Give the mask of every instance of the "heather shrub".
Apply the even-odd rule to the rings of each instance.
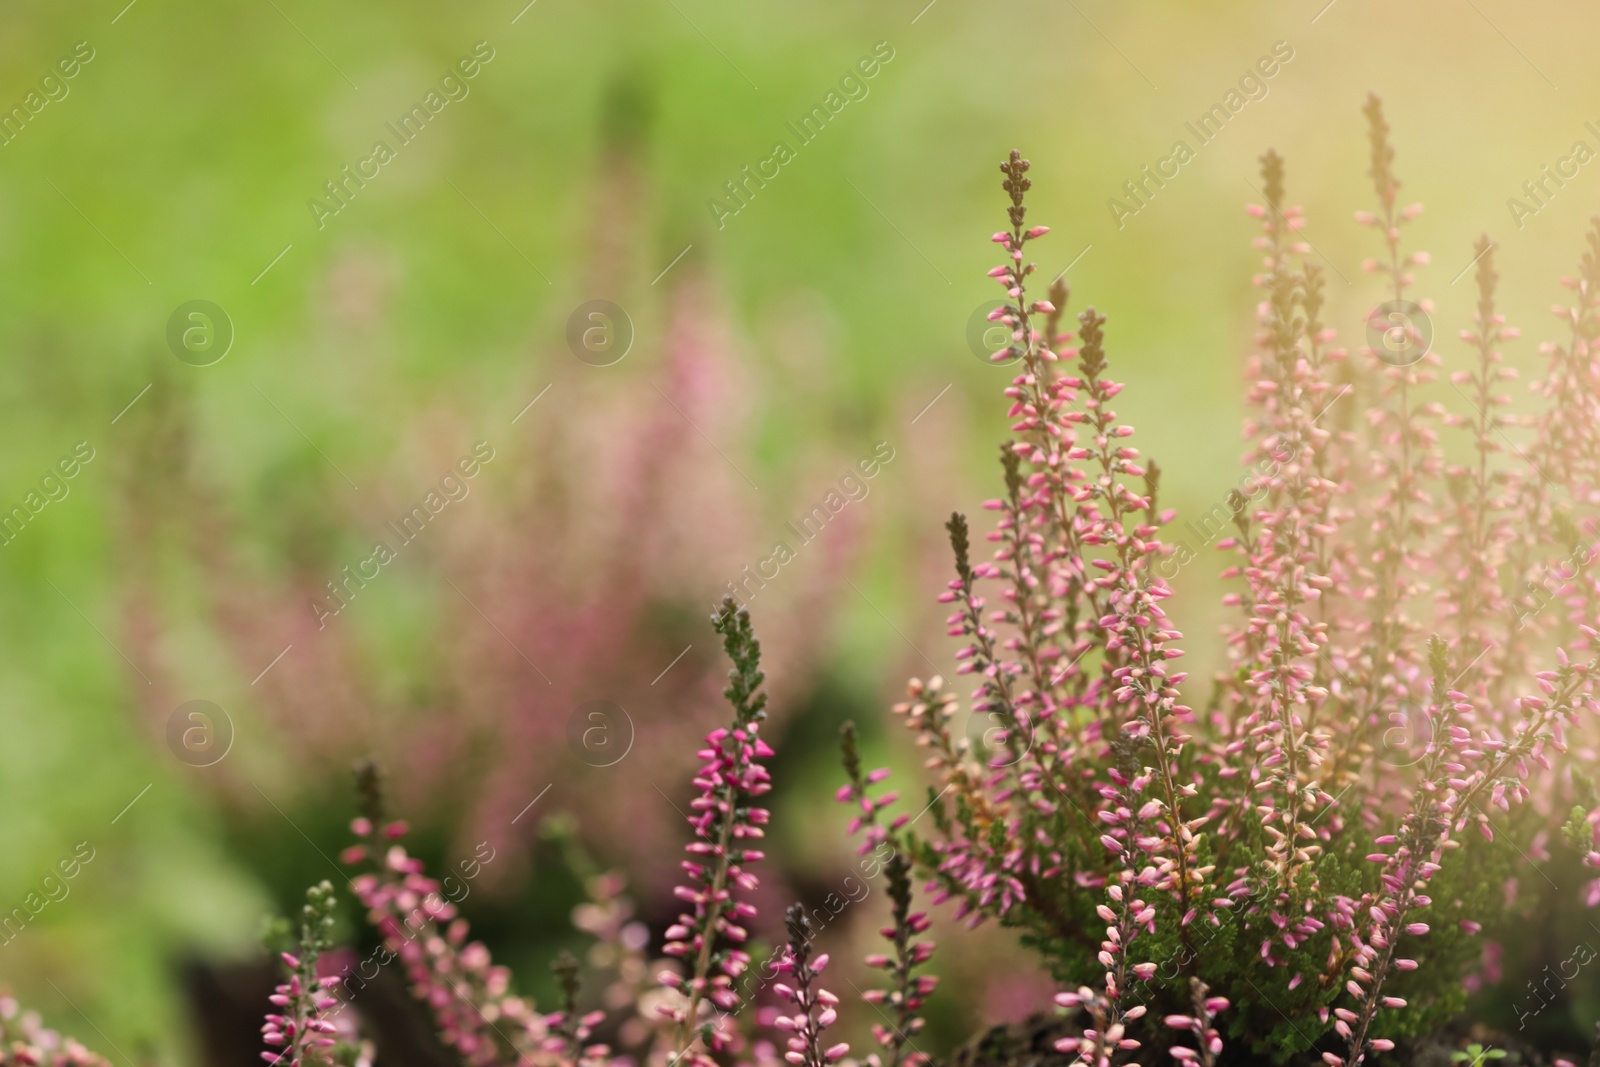
[[[936,832],[919,837],[874,829],[913,856],[939,903],[953,898],[959,914],[1016,927],[1069,989],[1058,1002],[1077,1013],[1081,1030],[1057,1046],[1085,1062],[1106,1063],[1168,1044],[1179,1059],[1284,1060],[1315,1052],[1330,1064],[1361,1062],[1458,1014],[1481,927],[1507,909],[1503,887],[1531,836],[1568,818],[1570,839],[1594,866],[1592,795],[1562,756],[1573,743],[1591,760],[1596,587],[1579,564],[1557,571],[1551,611],[1528,610],[1520,582],[1543,562],[1591,558],[1578,530],[1594,506],[1596,224],[1566,319],[1569,336],[1545,349],[1551,366],[1534,392],[1548,403],[1525,420],[1505,414],[1500,344],[1516,335],[1496,312],[1493,244],[1477,246],[1478,313],[1461,336],[1468,368],[1450,376],[1470,415],[1421,399],[1443,357],[1425,344],[1411,299],[1425,254],[1404,247],[1404,228],[1421,207],[1402,207],[1380,104],[1367,103],[1376,209],[1357,218],[1379,232],[1382,253],[1366,265],[1385,282],[1381,349],[1347,353],[1322,319],[1324,278],[1284,197],[1282,160],[1264,156],[1259,331],[1249,365],[1248,490],[1230,494],[1225,538],[1228,670],[1206,685],[1172,669],[1183,651],[1163,608],[1179,558],[1161,539],[1160,468],[1129,442],[1135,431],[1115,415],[1103,315],[1085,309],[1074,336],[1062,331],[1066,287],[1030,296],[1029,245],[1048,231],[1026,223],[1027,162],[1015,153],[1003,167],[1011,227],[994,235],[1008,259],[992,271],[1011,301],[994,316],[1012,329],[1012,345],[995,358],[1022,360],[1008,393],[1015,438],[1004,445],[992,560],[976,560],[964,516],[949,521],[957,573],[943,597],[973,691],[967,705],[944,679],[915,680],[898,711],[929,753]],[[969,709],[1000,724],[992,750],[975,752],[954,725]],[[1466,433],[1474,462],[1446,464],[1438,427]],[[1323,417],[1352,390],[1367,426]],[[1533,441],[1519,447],[1505,430],[1525,422]]]

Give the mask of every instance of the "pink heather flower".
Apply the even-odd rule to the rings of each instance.
[[[1211,1022],[1217,1014],[1229,1007],[1229,1001],[1222,997],[1211,997],[1207,986],[1198,979],[1191,979],[1192,1015],[1168,1015],[1164,1021],[1169,1028],[1188,1031],[1192,1034],[1196,1045],[1194,1049],[1175,1045],[1169,1049],[1170,1054],[1182,1063],[1197,1063],[1205,1067],[1213,1067],[1223,1046],[1220,1034]]]
[[[875,953],[865,958],[866,965],[891,971],[891,988],[866,991],[862,998],[875,1005],[889,1005],[892,1025],[873,1024],[874,1037],[886,1052],[887,1060],[875,1053],[867,1056],[868,1067],[923,1067],[929,1056],[918,1051],[906,1051],[912,1036],[921,1030],[924,1022],[919,1013],[927,996],[936,988],[939,979],[930,975],[913,976],[912,971],[929,960],[936,945],[931,941],[912,941],[913,937],[926,931],[931,926],[925,912],[910,912],[912,888],[909,863],[903,851],[906,846],[894,833],[906,824],[907,816],[898,817],[888,828],[881,825],[877,813],[896,799],[894,793],[872,798],[869,787],[889,777],[886,768],[863,774],[856,743],[854,722],[847,722],[841,730],[841,750],[848,781],[837,793],[837,800],[851,804],[860,812],[851,821],[847,832],[852,835],[865,826],[866,834],[859,855],[887,846],[892,850],[886,865],[892,924],[879,932],[893,946],[893,956]]]
[[[908,818],[903,816],[896,819],[892,826],[884,826],[880,821],[878,813],[898,800],[898,793],[890,792],[875,797],[870,794],[870,787],[888,778],[890,773],[887,767],[863,773],[856,745],[855,727],[853,722],[846,722],[841,731],[841,750],[848,781],[837,790],[835,799],[852,807],[855,812],[847,828],[847,836],[853,836],[864,829],[863,841],[857,850],[858,855],[864,856],[878,848]]]
[[[493,964],[488,949],[480,942],[467,942],[468,924],[442,892],[440,884],[424,873],[424,866],[398,843],[406,828],[402,821],[373,830],[382,819],[367,817],[352,822],[352,831],[367,831],[359,850],[373,862],[374,869],[357,875],[351,882],[356,895],[381,938],[388,960],[398,960],[410,983],[411,994],[431,1011],[441,1042],[457,1051],[469,1067],[486,1067],[563,1041],[529,1001],[513,993],[508,969]],[[362,769],[363,793],[376,809],[375,770],[368,766]]]
[[[789,938],[787,948],[774,969],[788,977],[774,987],[777,992],[794,1006],[792,1014],[779,1016],[773,1022],[774,1027],[789,1033],[785,1060],[796,1067],[825,1067],[849,1053],[849,1044],[839,1043],[823,1048],[821,1032],[836,1021],[838,999],[818,984],[817,979],[827,965],[827,955],[811,957],[811,942],[815,934],[803,907],[796,903],[787,911],[786,922]]]
[[[1059,1039],[1054,1045],[1058,1052],[1078,1054],[1074,1063],[1098,1067],[1110,1067],[1119,1052],[1140,1048],[1140,1041],[1128,1036],[1125,1023],[1117,1019],[1115,1011],[1105,998],[1085,986],[1075,992],[1058,994],[1055,999],[1058,1005],[1071,1009],[1079,1009],[1088,1016],[1089,1025],[1083,1027],[1080,1036]],[[1136,1009],[1142,1014],[1143,1007]]]
[[[891,903],[891,924],[879,932],[893,947],[893,955],[875,954],[867,957],[866,964],[889,971],[890,982],[888,989],[873,989],[862,996],[888,1015],[889,1025],[873,1024],[874,1037],[885,1051],[886,1058],[873,1054],[867,1058],[869,1067],[922,1067],[929,1061],[928,1055],[915,1049],[911,1038],[923,1029],[924,1021],[920,1013],[926,999],[938,985],[938,977],[925,974],[913,976],[913,971],[931,958],[936,944],[932,940],[916,941],[912,938],[929,930],[930,921],[924,912],[910,912],[912,891],[909,861],[898,851],[887,861],[888,893]]]
[[[763,857],[753,844],[761,839],[770,813],[752,803],[770,789],[770,775],[759,761],[774,754],[758,734],[765,716],[766,696],[761,690],[760,647],[751,628],[749,614],[728,597],[714,620],[734,667],[726,694],[735,711],[731,726],[712,731],[698,755],[703,765],[693,781],[699,793],[690,803],[693,838],[685,848],[690,858],[681,863],[690,880],[674,893],[690,907],[668,931],[662,953],[687,960],[688,976],[665,971],[661,981],[680,994],[680,1001],[662,1009],[678,1025],[677,1056],[689,1056],[693,1062],[711,1064],[707,1051],[690,1048],[697,1038],[706,1038],[712,1051],[725,1046],[726,1030],[701,1025],[702,1004],[730,1014],[742,1003],[732,984],[750,964],[749,953],[734,946],[748,939],[747,924],[757,910],[744,899],[758,884],[746,865]]]
[[[267,1048],[260,1057],[276,1067],[318,1067],[332,1061],[326,1050],[335,1046],[338,1029],[328,1012],[342,1004],[333,992],[341,980],[337,977],[317,977],[317,963],[320,953],[329,947],[328,933],[333,924],[335,896],[331,883],[326,880],[308,890],[299,931],[298,955],[283,952],[280,958],[289,971],[288,980],[278,985],[270,1000],[276,1010],[267,1014],[261,1031]]]

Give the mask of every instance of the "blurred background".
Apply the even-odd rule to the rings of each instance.
[[[742,6],[703,0],[476,0],[460,4],[12,0],[0,21],[0,512],[20,516],[0,536],[0,910],[27,908],[0,937],[0,982],[63,1029],[127,1063],[255,1063],[265,919],[296,907],[308,882],[333,877],[355,805],[350,763],[373,754],[434,869],[494,849],[462,909],[525,986],[549,995],[548,959],[585,943],[568,921],[589,875],[621,871],[654,937],[666,922],[696,737],[724,719],[722,658],[707,616],[730,582],[741,584],[768,654],[777,789],[766,915],[833,891],[853,863],[836,804],[838,726],[858,720],[873,764],[893,764],[912,803],[917,762],[886,715],[908,676],[954,671],[937,596],[948,566],[941,522],[991,496],[1009,372],[982,359],[1003,201],[996,164],[1015,146],[1033,161],[1030,221],[1051,225],[1040,267],[1107,315],[1111,366],[1180,524],[1222,500],[1239,478],[1240,366],[1253,330],[1257,155],[1275,146],[1329,277],[1330,319],[1352,345],[1380,292],[1360,266],[1377,249],[1351,212],[1371,207],[1361,101],[1384,95],[1406,198],[1429,209],[1412,231],[1434,259],[1422,278],[1448,371],[1470,311],[1472,241],[1495,237],[1509,318],[1531,333],[1509,356],[1526,369],[1600,198],[1600,165],[1574,158],[1575,141],[1600,151],[1594,6],[1502,0],[1304,0],[1216,5],[1078,0],[985,7],[958,0]],[[942,935],[946,1000],[927,1041],[932,1052],[1047,1003],[1052,990],[1003,931]],[[1578,910],[1579,873],[1548,866],[1537,890],[1562,908],[1485,960],[1474,1017],[1514,1027],[1523,978],[1599,935]],[[1173,581],[1197,677],[1216,664],[1217,566],[1203,555]],[[1564,1041],[1596,1017],[1596,978],[1586,972],[1534,1021]],[[876,894],[830,930],[834,955],[857,957],[883,914]],[[794,530],[819,505],[829,518],[808,541]],[[76,854],[77,876],[43,882]]]

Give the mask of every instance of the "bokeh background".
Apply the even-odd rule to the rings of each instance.
[[[1372,236],[1350,218],[1370,200],[1360,105],[1369,89],[1385,96],[1406,197],[1428,204],[1416,232],[1447,370],[1469,312],[1472,241],[1495,236],[1509,318],[1539,334],[1600,200],[1600,163],[1589,164],[1518,220],[1506,203],[1581,140],[1600,150],[1593,5],[1456,0],[1196,4],[1078,0],[986,6],[958,0],[736,5],[707,0],[470,0],[464,4],[14,0],[0,9],[0,107],[24,106],[63,57],[91,55],[0,148],[0,507],[18,506],[80,441],[94,457],[0,552],[0,909],[18,906],[83,841],[93,857],[58,899],[0,947],[0,980],[50,1021],[128,1063],[254,1062],[251,1018],[228,1013],[263,992],[262,928],[332,868],[354,806],[350,761],[374,753],[430,861],[451,864],[486,840],[497,850],[464,912],[536,991],[555,950],[583,945],[568,923],[586,873],[623,870],[655,931],[665,921],[695,736],[723,718],[711,604],[882,441],[894,457],[750,602],[769,655],[777,758],[771,920],[788,894],[820,899],[848,872],[835,747],[840,722],[858,719],[874,761],[916,772],[885,712],[909,676],[954,669],[935,598],[947,566],[941,521],[989,495],[1008,376],[973,350],[973,314],[993,300],[991,232],[1004,224],[996,163],[1014,146],[1033,160],[1032,220],[1053,226],[1043,266],[1108,315],[1112,367],[1180,522],[1218,503],[1238,478],[1240,366],[1252,332],[1256,156],[1276,146],[1328,274],[1333,321],[1352,344],[1379,290],[1360,270]],[[1046,1002],[1051,991],[1003,934],[945,935],[946,1000],[928,1040],[933,1051]],[[1551,860],[1539,870],[1560,910],[1504,934],[1503,980],[1486,967],[1474,1014],[1512,1027],[1523,979],[1599,935],[1576,906],[1579,876]],[[482,441],[494,458],[333,617],[327,590]],[[477,48],[477,75],[331,217],[307,206]],[[1216,566],[1206,558],[1179,573],[1174,611],[1201,669],[1215,663]],[[174,310],[199,299],[219,307],[234,335],[224,357],[179,359],[167,337]],[[580,359],[567,337],[575,311],[597,299],[622,309],[632,341],[620,361]],[[1293,55],[1203,147],[1188,129],[1277,45]],[[1121,224],[1107,203],[1182,137],[1196,155]],[[1595,976],[1586,973],[1535,1021],[1562,1041],[1588,1029],[1597,1013]],[[880,68],[808,144],[789,130],[876,49]],[[610,767],[577,741],[597,700],[632,746]],[[781,141],[795,156],[737,205],[724,189]],[[840,920],[838,955],[877,926],[880,894]],[[1538,365],[1531,339],[1510,353],[1520,367]]]

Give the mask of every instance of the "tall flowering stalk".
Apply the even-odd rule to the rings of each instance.
[[[376,869],[357,875],[352,882],[357,899],[382,938],[388,960],[398,959],[411,985],[411,993],[431,1011],[441,1042],[458,1052],[467,1064],[482,1067],[499,1063],[515,1049],[516,1040],[496,1023],[502,1019],[536,1042],[548,1036],[544,1023],[526,1004],[510,995],[510,972],[493,965],[488,950],[480,942],[467,943],[468,926],[434,880],[427,876],[422,861],[410,856],[399,842],[407,830],[405,823],[391,823],[378,832],[372,820],[364,816],[352,822],[352,830],[363,843],[345,851],[346,862],[373,861]]]
[[[1311,727],[1316,707],[1324,701],[1318,661],[1327,639],[1327,624],[1311,614],[1331,582],[1327,543],[1339,527],[1332,500],[1336,486],[1319,462],[1329,435],[1316,424],[1336,397],[1310,344],[1314,291],[1310,275],[1297,270],[1291,255],[1299,246],[1287,238],[1301,223],[1298,209],[1282,207],[1283,162],[1272,152],[1262,159],[1271,254],[1264,279],[1262,353],[1252,368],[1259,376],[1251,396],[1263,409],[1256,449],[1247,457],[1260,471],[1252,492],[1264,506],[1237,514],[1244,565],[1238,569],[1248,584],[1250,610],[1237,658],[1244,675],[1240,727],[1257,757],[1252,772],[1264,831],[1270,838],[1267,853],[1280,892],[1288,893],[1300,871],[1321,850],[1308,828],[1324,798],[1317,785],[1329,737]]]
[[[353,891],[384,943],[380,966],[398,959],[411,985],[411,994],[431,1012],[440,1040],[472,1067],[567,1065],[605,1060],[610,1049],[587,1040],[601,1017],[593,1013],[578,1018],[570,1004],[562,1011],[542,1014],[531,999],[515,994],[509,969],[494,964],[488,948],[480,941],[469,941],[469,925],[435,880],[426,875],[422,861],[409,855],[401,843],[409,828],[403,821],[384,823],[375,768],[368,764],[361,773],[364,814],[351,823],[359,843],[345,850],[342,859],[351,865],[368,864],[370,869],[352,879]]]
[[[1113,547],[1114,561],[1103,558],[1094,561],[1108,574],[1098,580],[1106,593],[1107,614],[1099,620],[1106,656],[1112,701],[1125,711],[1120,732],[1144,759],[1134,779],[1109,767],[1106,775],[1119,787],[1127,787],[1148,774],[1154,796],[1138,806],[1138,819],[1146,825],[1144,834],[1132,834],[1128,840],[1156,864],[1155,888],[1175,893],[1184,927],[1193,919],[1193,906],[1207,872],[1197,864],[1195,830],[1200,823],[1183,819],[1182,800],[1195,794],[1196,786],[1180,782],[1178,764],[1188,738],[1181,728],[1193,719],[1189,708],[1178,701],[1183,672],[1169,675],[1165,661],[1181,657],[1183,651],[1169,644],[1182,636],[1168,624],[1161,604],[1172,592],[1153,566],[1163,553],[1153,515],[1153,485],[1142,495],[1128,486],[1127,477],[1146,477],[1137,449],[1112,442],[1133,435],[1133,427],[1119,423],[1107,403],[1122,390],[1121,384],[1104,379],[1103,319],[1091,308],[1080,316],[1080,372],[1088,425],[1094,430],[1089,447],[1072,450],[1068,458],[1093,458],[1100,471],[1085,498],[1103,500],[1102,508],[1091,511],[1082,537],[1084,545]]]
[[[1600,333],[1600,215],[1591,219],[1579,270],[1575,276],[1562,281],[1574,294],[1573,304],[1554,306],[1553,313],[1566,328],[1565,341],[1540,345],[1549,362],[1545,376],[1533,384],[1533,392],[1547,402],[1547,415],[1539,421],[1533,460],[1554,484],[1564,487],[1573,502],[1592,506],[1600,502],[1600,425],[1595,420],[1600,404],[1594,381],[1597,337]]]
[[[1190,1014],[1171,1014],[1163,1020],[1169,1028],[1191,1032],[1197,1048],[1175,1045],[1169,1051],[1174,1058],[1185,1064],[1197,1063],[1204,1067],[1213,1067],[1223,1047],[1221,1035],[1213,1025],[1215,1017],[1230,1006],[1227,998],[1210,996],[1209,987],[1198,979],[1190,979],[1192,1006]]]
[[[1540,538],[1517,538],[1509,566],[1521,580],[1517,626],[1507,637],[1500,661],[1514,664],[1529,643],[1555,635],[1575,649],[1588,647],[1580,626],[1600,611],[1600,577],[1592,567],[1597,552],[1596,531],[1600,516],[1600,416],[1600,318],[1600,217],[1593,217],[1577,273],[1561,282],[1574,293],[1573,303],[1551,309],[1566,329],[1565,342],[1547,342],[1539,347],[1547,362],[1544,376],[1531,384],[1531,391],[1548,405],[1536,424],[1536,439],[1527,452],[1527,468],[1515,482],[1518,511],[1535,517]]]
[[[912,887],[910,862],[898,852],[886,864],[887,892],[891,902],[891,923],[878,932],[890,945],[892,953],[868,955],[867,965],[881,968],[888,972],[889,988],[865,991],[862,998],[868,1003],[886,1006],[891,1013],[889,1024],[873,1022],[873,1034],[888,1058],[873,1054],[868,1057],[869,1067],[924,1067],[930,1061],[927,1054],[915,1048],[911,1039],[922,1030],[925,1021],[921,1014],[926,999],[936,989],[939,979],[934,975],[912,973],[931,959],[935,946],[932,940],[913,941],[914,937],[926,933],[931,924],[926,912],[911,912]]]
[[[753,844],[761,839],[770,814],[754,802],[771,789],[770,776],[760,761],[774,754],[758,734],[766,709],[759,643],[754,636],[748,612],[728,597],[714,620],[733,666],[725,695],[735,711],[730,726],[711,731],[698,755],[703,764],[694,781],[697,791],[688,820],[695,837],[685,848],[690,857],[681,864],[690,882],[675,889],[677,897],[691,906],[666,933],[665,954],[689,961],[688,975],[665,971],[661,981],[681,994],[681,1003],[665,1009],[679,1026],[672,1063],[715,1064],[709,1053],[727,1046],[728,1034],[716,1021],[701,1020],[702,1006],[732,1013],[741,1003],[733,984],[750,963],[749,954],[740,947],[750,936],[745,924],[756,916],[756,908],[741,897],[756,889],[757,878],[746,866],[764,857]]]
[[[281,959],[290,972],[287,981],[278,985],[270,1000],[276,1010],[267,1014],[262,1036],[269,1049],[260,1054],[267,1063],[284,1067],[320,1067],[334,1062],[330,1051],[336,1044],[337,1028],[328,1016],[329,1010],[338,1007],[341,1001],[332,993],[341,980],[335,976],[318,977],[318,956],[331,946],[330,933],[334,923],[335,894],[332,884],[325,880],[307,890],[307,901],[303,907],[296,953],[282,952]]]
[[[910,815],[896,815],[887,826],[880,821],[879,813],[899,800],[899,794],[893,791],[873,795],[872,787],[889,778],[890,772],[886,767],[863,772],[858,748],[855,722],[847,721],[841,729],[840,738],[842,763],[848,780],[836,791],[835,800],[850,805],[855,811],[846,829],[846,835],[852,837],[861,832],[864,836],[857,855],[865,855],[882,845],[892,841],[892,836],[910,820]]]
[[[1353,435],[1347,427],[1357,403],[1345,350],[1334,346],[1338,333],[1322,321],[1325,277],[1317,263],[1306,258],[1312,247],[1297,236],[1305,221],[1303,211],[1285,199],[1285,161],[1271,150],[1261,156],[1263,204],[1248,207],[1264,229],[1254,244],[1268,254],[1255,281],[1265,294],[1258,307],[1258,345],[1245,366],[1251,412],[1246,421],[1248,481],[1228,502],[1237,534],[1222,538],[1217,547],[1238,551],[1240,563],[1224,570],[1224,578],[1245,578],[1244,590],[1224,596],[1224,603],[1242,608],[1250,623],[1229,632],[1230,657],[1239,675],[1222,680],[1237,733],[1246,733],[1258,757],[1252,780],[1268,782],[1266,799],[1284,829],[1274,830],[1280,883],[1307,860],[1299,841],[1316,805],[1330,727],[1354,714],[1348,680],[1330,655],[1330,628],[1347,596],[1357,554],[1346,533],[1351,507],[1342,497],[1352,458]],[[1269,705],[1258,711],[1253,693],[1271,693]],[[1264,505],[1258,512],[1248,506],[1259,499]]]
[[[1128,1025],[1142,1015],[1146,1009],[1140,1005],[1133,1013],[1119,1012],[1107,997],[1087,987],[1080,987],[1077,991],[1057,994],[1054,1001],[1061,1007],[1080,1010],[1089,1016],[1090,1025],[1083,1027],[1080,1036],[1059,1039],[1054,1045],[1058,1052],[1078,1054],[1072,1063],[1092,1067],[1110,1067],[1121,1053],[1138,1049],[1141,1043],[1128,1034]]]
[[[1497,276],[1493,243],[1486,235],[1476,244],[1478,301],[1471,330],[1463,330],[1460,339],[1471,346],[1477,358],[1477,367],[1452,373],[1451,385],[1468,400],[1472,410],[1468,415],[1450,417],[1447,421],[1468,428],[1473,440],[1474,462],[1448,471],[1457,502],[1454,529],[1455,569],[1446,576],[1439,593],[1441,614],[1456,616],[1456,639],[1462,653],[1475,656],[1489,638],[1489,621],[1505,612],[1505,598],[1498,584],[1482,582],[1478,575],[1498,570],[1505,562],[1505,549],[1515,533],[1508,516],[1507,474],[1493,465],[1493,458],[1505,451],[1504,433],[1514,422],[1499,410],[1511,402],[1499,384],[1515,377],[1515,371],[1504,366],[1500,345],[1521,335],[1496,311]]]
[[[786,950],[775,966],[777,971],[789,977],[775,986],[775,991],[793,1005],[792,1014],[777,1016],[774,1025],[790,1034],[785,1060],[796,1067],[826,1067],[849,1053],[849,1044],[840,1042],[824,1048],[822,1032],[836,1021],[838,998],[819,985],[818,978],[828,963],[827,954],[811,957],[811,943],[815,935],[803,906],[797,904],[790,907],[786,916],[788,939]]]
[[[921,1009],[938,984],[936,975],[912,973],[930,960],[936,946],[933,941],[913,941],[932,926],[926,912],[912,912],[912,865],[902,850],[907,846],[897,834],[912,818],[907,814],[896,815],[887,827],[880,823],[879,813],[899,798],[893,791],[874,796],[870,787],[889,776],[886,768],[863,773],[857,748],[854,722],[846,722],[841,732],[842,758],[848,781],[839,790],[835,798],[856,808],[858,813],[849,821],[848,836],[864,830],[860,855],[886,845],[892,850],[884,869],[888,882],[887,894],[891,904],[890,923],[878,932],[889,944],[891,952],[869,954],[866,965],[888,971],[889,988],[868,990],[861,995],[866,1002],[889,1010],[889,1024],[873,1022],[873,1035],[885,1052],[867,1056],[868,1067],[924,1067],[930,1057],[915,1048],[911,1038],[924,1027]]]
[[[1435,501],[1429,488],[1442,472],[1436,433],[1428,422],[1444,410],[1437,405],[1416,405],[1414,392],[1431,380],[1442,358],[1427,345],[1417,320],[1431,308],[1425,300],[1414,306],[1408,296],[1416,280],[1413,270],[1430,262],[1427,252],[1403,252],[1403,228],[1423,212],[1420,202],[1401,208],[1398,198],[1401,184],[1393,169],[1395,155],[1381,102],[1374,94],[1365,104],[1370,154],[1369,170],[1378,210],[1357,212],[1356,219],[1380,232],[1385,255],[1364,261],[1363,269],[1384,279],[1387,300],[1369,318],[1368,332],[1379,337],[1383,351],[1369,347],[1369,371],[1384,379],[1379,397],[1371,410],[1367,483],[1377,489],[1365,503],[1373,515],[1369,565],[1360,567],[1351,582],[1358,598],[1368,602],[1367,616],[1351,629],[1361,642],[1344,653],[1358,668],[1348,674],[1356,685],[1355,719],[1364,729],[1348,732],[1334,759],[1329,785],[1342,790],[1359,763],[1373,770],[1380,764],[1367,758],[1371,735],[1383,733],[1390,723],[1403,723],[1426,698],[1426,669],[1415,649],[1418,625],[1407,613],[1407,605],[1419,591],[1430,556],[1423,542],[1434,526]]]
[[[967,553],[967,529],[964,517],[955,514],[947,525],[956,556],[957,575],[949,595],[961,605],[949,620],[952,633],[971,637],[972,643],[957,651],[958,673],[977,673],[981,679],[973,694],[973,714],[983,719],[998,718],[1001,737],[1012,757],[982,768],[968,766],[969,750],[941,740],[938,746],[951,752],[963,778],[981,788],[1006,784],[1016,763],[1023,757],[1025,719],[1013,700],[1009,665],[1000,660],[995,641],[983,615],[984,600],[977,591],[978,571],[970,565]],[[993,810],[970,813],[966,836],[953,835],[944,842],[940,871],[977,905],[976,918],[983,918],[992,909],[1002,915],[1024,894],[1012,857],[995,857],[993,834],[969,832],[980,822],[991,828],[1007,825],[1002,821],[1010,816],[1010,792],[996,793]]]

